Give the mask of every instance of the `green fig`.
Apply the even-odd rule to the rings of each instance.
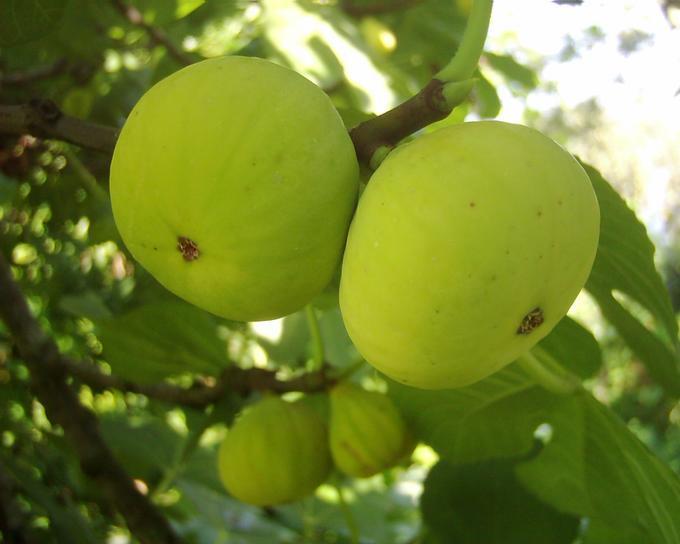
[[[272,396],[266,397],[247,409],[236,421],[221,444],[218,455],[218,468],[221,481],[230,494],[242,502],[259,506],[277,505],[298,500],[313,492],[328,476],[332,466],[328,445],[328,438],[325,424],[312,407],[301,401],[291,402]]]
[[[591,183],[584,169],[566,150],[536,130],[513,124],[492,121],[464,123],[437,130],[393,150],[373,175],[362,196],[353,219],[344,256],[340,288],[340,307],[349,335],[367,361],[394,380],[412,386],[431,389],[460,387],[476,382],[515,360],[548,334],[564,316],[589,276],[599,243],[599,206]]]
[[[341,382],[330,391],[330,421],[329,430],[330,448],[334,463],[339,470],[352,477],[368,477],[383,471],[399,463],[413,448],[415,443],[396,407],[389,397],[381,393],[368,391],[350,382]]]
[[[217,315],[234,320],[253,321],[278,318],[298,310],[324,289],[339,265],[358,192],[358,165],[354,148],[341,119],[326,93],[300,74],[268,61],[250,57],[221,57],[193,64],[160,81],[141,98],[127,119],[116,144],[111,166],[110,187],[114,219],[122,238],[132,255],[166,288],[186,300]]]

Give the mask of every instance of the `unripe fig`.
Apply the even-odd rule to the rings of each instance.
[[[288,402],[274,396],[265,398],[249,408],[238,418],[221,445],[218,455],[218,467],[221,480],[231,495],[243,502],[258,506],[275,505],[295,501],[313,492],[328,476],[332,466],[328,445],[328,437],[324,422],[311,407],[302,402]]]
[[[352,142],[336,110],[322,90],[296,72],[258,58],[222,57],[190,65],[156,84],[137,103],[121,131],[113,156],[110,184],[114,218],[124,242],[135,258],[166,288],[188,301],[215,314],[235,320],[264,320],[283,316],[301,308],[328,284],[340,260],[358,189],[358,166]]]
[[[566,313],[588,277],[596,252],[599,234],[599,208],[590,180],[580,164],[563,148],[534,129],[507,123],[493,121],[468,123],[443,128],[396,148],[377,169],[363,194],[351,226],[343,262],[340,290],[340,307],[349,335],[363,356],[386,375],[402,383],[423,388],[452,388],[474,383],[510,363],[545,337]]]
[[[346,474],[355,477],[367,477],[383,471],[395,465],[409,453],[415,445],[398,410],[389,397],[383,394],[368,391],[349,382],[341,382],[330,391],[330,418],[329,433],[331,454],[336,467]]]

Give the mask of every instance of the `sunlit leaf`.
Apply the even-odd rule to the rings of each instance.
[[[138,381],[153,381],[176,375],[194,372],[216,375],[228,364],[225,344],[217,335],[218,322],[209,314],[182,301],[170,301],[146,305],[110,319],[98,321],[98,334],[103,344],[103,355],[116,374]]]
[[[661,385],[676,396],[680,394],[680,359],[678,355],[678,326],[667,290],[654,264],[654,247],[647,234],[644,226],[621,198],[594,168],[584,165],[597,195],[601,212],[601,228],[598,252],[587,287],[599,303],[603,312]],[[655,321],[655,332],[648,330],[615,299],[611,293],[615,290],[629,296],[651,313]]]

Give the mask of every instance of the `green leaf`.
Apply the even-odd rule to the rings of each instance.
[[[100,416],[101,432],[107,443],[126,470],[134,478],[138,478],[146,482],[155,483],[162,475],[164,471],[173,461],[177,451],[181,444],[182,437],[161,419],[146,415],[134,417],[128,417],[119,413],[108,413]]]
[[[618,332],[635,353],[646,365],[654,379],[670,394],[674,396],[680,396],[680,372],[678,368],[678,357],[677,350],[673,350],[658,337],[647,329],[608,292],[590,287],[591,292],[595,297],[605,318],[615,326]]]
[[[9,46],[27,42],[38,39],[52,31],[60,21],[62,17],[67,4],[67,0],[3,0],[0,4],[0,46]]]
[[[560,401],[558,397],[535,385],[519,367],[512,365],[473,385],[458,389],[435,391],[421,390],[390,382],[389,392],[395,401],[417,437],[435,449],[440,457],[459,463],[466,463],[495,458],[516,456],[529,452],[534,444],[534,433],[537,427],[546,421],[552,405]]]
[[[206,2],[204,0],[136,0],[131,3],[136,6],[144,16],[145,20],[149,23],[159,26],[165,25],[175,20],[183,18],[190,14]]]
[[[495,88],[482,73],[478,70],[475,76],[478,78],[473,91],[475,99],[475,106],[480,117],[485,118],[494,118],[499,114],[501,107],[500,99]]]
[[[624,529],[619,526],[614,527],[604,524],[598,520],[588,519],[586,533],[584,538],[582,544],[609,544],[613,543],[620,544],[638,544],[645,541],[645,537],[640,531],[629,528]]]
[[[456,465],[446,462],[440,462],[431,470],[426,481],[421,503],[423,518],[429,530],[443,542],[454,542],[458,544],[571,544],[578,533],[579,518],[559,512],[548,505],[539,501],[522,487],[515,477],[514,468],[516,461],[506,460],[467,465]]]
[[[492,68],[504,75],[508,81],[513,82],[518,84],[526,90],[530,90],[536,87],[538,83],[536,72],[526,66],[519,63],[510,55],[499,55],[485,51],[484,57]]]
[[[6,204],[10,204],[14,199],[18,193],[18,185],[15,181],[10,178],[6,176],[0,171],[0,205]]]
[[[648,544],[680,544],[680,479],[636,438],[616,415],[583,391],[555,406],[550,419],[552,438],[540,454],[517,468],[519,480],[538,497],[562,511],[590,517],[620,533],[644,534],[644,538],[636,541]]]
[[[528,455],[535,443],[534,436],[540,437],[548,443],[536,457],[517,466],[517,474],[523,485],[541,500],[562,512],[596,519],[624,532],[642,532],[646,544],[680,544],[680,479],[644,446],[610,410],[599,403],[583,390],[568,397],[553,395],[535,386],[513,365],[478,383],[464,388],[445,391],[424,391],[390,383],[390,392],[418,438],[431,445],[443,460],[459,464]]]
[[[592,334],[585,328],[569,317],[564,317],[549,335],[539,342],[538,346],[546,350],[554,358],[564,366],[582,378],[587,378],[595,374],[602,365],[602,356],[599,344]]]
[[[306,0],[282,3],[277,0],[263,0],[262,5],[264,10],[262,20],[265,46],[274,60],[286,65],[306,76],[335,97],[342,95],[347,103],[340,105],[372,112],[384,111],[396,104],[398,94],[408,92],[402,80],[401,73],[381,55],[376,54],[366,42],[358,29],[338,6],[327,3],[323,4]]]
[[[61,296],[59,300],[59,308],[76,317],[86,317],[92,320],[111,318],[111,312],[102,299],[94,290],[87,290],[80,294],[66,295]]]
[[[431,79],[432,75],[445,66],[454,54],[464,30],[466,21],[458,12],[454,2],[450,0],[424,0],[420,2],[415,2],[406,9],[391,12],[380,17],[392,30],[396,38],[396,48],[391,57],[392,63],[403,68],[410,77],[417,76],[416,85],[422,87]]]
[[[122,315],[98,322],[98,335],[103,344],[103,356],[111,366],[114,373],[129,379],[142,382],[156,381],[171,376],[193,372],[215,375],[228,365],[226,345],[217,335],[218,323],[210,314],[179,300],[172,300],[145,305]]]
[[[647,366],[652,376],[674,396],[680,395],[680,367],[678,353],[678,326],[667,290],[654,265],[654,247],[647,234],[644,226],[616,192],[603,178],[599,172],[585,163],[584,165],[597,195],[601,212],[601,225],[599,247],[591,275],[586,286],[600,305],[605,315],[636,354]],[[630,297],[650,312],[660,333],[655,335],[636,320],[611,294],[614,290]]]

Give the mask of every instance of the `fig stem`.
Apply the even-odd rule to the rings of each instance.
[[[336,377],[337,381],[342,381],[348,379],[352,375],[359,370],[364,366],[366,362],[363,358],[359,358],[359,359],[351,364],[340,372]]]
[[[534,380],[545,389],[553,393],[560,395],[567,395],[572,394],[581,388],[581,383],[579,379],[564,368],[547,353],[540,348],[536,347],[517,358],[518,365]]]
[[[441,71],[436,74],[435,78],[445,82],[454,82],[469,79],[473,74],[477,66],[482,53],[488,30],[491,16],[493,0],[474,0],[464,33],[458,48],[453,58]]]
[[[86,191],[95,199],[98,204],[108,203],[109,198],[108,193],[103,189],[94,176],[81,161],[77,155],[71,148],[69,144],[64,144],[61,151],[66,159],[68,164],[81,182]]]
[[[350,540],[351,544],[360,544],[360,536],[359,529],[353,514],[346,499],[343,488],[341,483],[336,483],[335,486],[337,492],[339,504],[350,534]]]
[[[312,356],[308,368],[309,371],[318,371],[323,367],[325,356],[325,350],[317,315],[314,307],[309,303],[305,308],[305,312],[308,326],[312,342]]]

